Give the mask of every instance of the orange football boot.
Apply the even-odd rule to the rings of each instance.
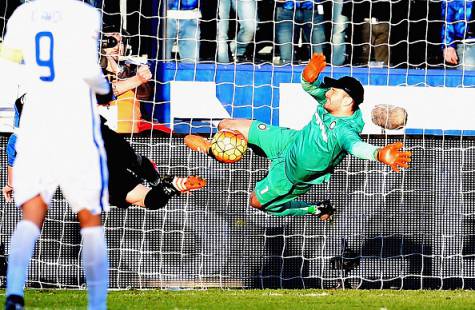
[[[172,183],[173,187],[179,192],[181,193],[185,193],[196,190],[200,189],[206,186],[206,180],[200,177],[196,176],[189,176],[187,177],[174,177]]]
[[[200,152],[207,155],[211,146],[211,142],[207,139],[201,136],[195,135],[190,135],[192,134],[185,136],[184,141],[185,145],[189,148],[194,151]]]

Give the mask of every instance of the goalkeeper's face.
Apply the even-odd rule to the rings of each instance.
[[[324,106],[326,110],[333,114],[337,114],[341,112],[345,112],[347,109],[353,105],[353,99],[342,89],[332,87],[326,92],[325,96],[327,101]]]
[[[109,48],[105,48],[103,53],[107,56],[111,56],[113,59],[118,60],[119,57],[123,55],[125,50],[124,45],[122,41],[122,37],[120,33],[108,33],[107,35],[115,38],[118,42],[116,46]]]

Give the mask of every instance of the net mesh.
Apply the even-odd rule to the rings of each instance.
[[[326,288],[341,286],[360,288],[473,288],[473,217],[475,206],[473,177],[475,173],[475,145],[473,139],[443,137],[431,138],[415,136],[404,139],[407,146],[415,150],[413,168],[401,174],[395,174],[375,163],[366,162],[350,157],[341,164],[328,186],[315,187],[303,198],[312,203],[328,197],[339,209],[333,224],[324,223],[310,217],[279,218],[267,215],[247,206],[248,195],[255,182],[265,176],[268,161],[251,152],[240,162],[231,166],[219,163],[184,148],[182,138],[154,138],[134,137],[133,144],[140,153],[149,153],[161,172],[180,175],[197,174],[207,178],[209,185],[205,190],[173,199],[164,210],[155,211],[134,207],[125,210],[114,208],[104,217],[110,258],[110,285],[115,288],[182,287]],[[59,191],[54,200],[30,266],[29,285],[45,287],[81,287],[84,283],[80,255],[79,226]],[[21,215],[12,204],[3,203],[1,238],[8,254],[8,239]],[[369,137],[368,142],[377,144],[394,141],[381,136]],[[5,165],[5,156],[3,150],[0,157]],[[0,142],[3,147],[6,141],[4,136]]]
[[[364,136],[365,141],[379,145],[401,140],[414,153],[412,169],[396,174],[379,164],[348,157],[339,165],[330,183],[315,187],[302,198],[310,203],[329,198],[339,209],[334,224],[323,223],[311,217],[276,218],[248,207],[248,197],[256,182],[267,174],[268,161],[249,150],[243,160],[233,165],[221,164],[186,149],[179,134],[164,136],[150,131],[126,134],[135,150],[156,162],[161,173],[202,176],[208,180],[207,189],[172,199],[165,209],[153,211],[132,207],[125,210],[113,208],[104,218],[110,259],[110,286],[115,288],[186,287],[289,288],[333,287],[418,289],[425,288],[475,288],[474,274],[475,140],[463,135],[443,135]],[[289,21],[275,16],[283,7],[273,1],[256,1],[257,13],[244,19],[256,24],[258,30],[239,56],[239,44],[248,42],[239,37],[239,18],[233,10],[227,18],[219,16],[217,1],[201,2],[199,22],[200,36],[195,30],[190,38],[166,35],[158,37],[165,20],[159,14],[162,2],[141,0],[136,2],[98,1],[93,3],[102,10],[104,22],[118,24],[127,29],[133,56],[147,54],[152,68],[153,96],[141,103],[147,125],[159,121],[174,128],[177,133],[201,132],[209,136],[215,128],[210,127],[210,117],[183,114],[174,118],[163,116],[170,112],[170,84],[176,81],[195,81],[216,83],[217,94],[227,113],[234,117],[257,118],[273,124],[279,124],[278,87],[281,82],[298,82],[303,62],[307,61],[312,51],[311,41],[307,41],[305,30],[291,30],[291,57],[287,65],[283,60],[281,47],[287,44],[274,38],[277,27]],[[328,68],[329,75],[356,74],[366,84],[435,86],[472,86],[464,67],[455,75],[444,65],[441,53],[439,31],[443,22],[438,1],[393,1],[388,21],[389,35],[386,43],[377,43],[371,32],[368,59],[361,59],[361,50],[369,47],[361,42],[361,29],[367,23],[364,16],[351,15],[346,19],[345,61]],[[59,190],[54,198],[31,264],[28,285],[35,287],[83,287],[85,283],[80,257],[81,248],[79,226]],[[4,263],[9,251],[9,238],[21,215],[15,207],[1,198],[0,247],[0,275],[5,276]],[[334,20],[333,1],[322,1],[312,12],[323,10],[322,19],[309,28],[325,25],[324,51],[331,63],[337,43],[328,38],[339,21]],[[229,60],[219,59],[218,45],[219,20],[229,20],[226,54]],[[4,34],[3,26],[16,5],[11,0],[0,6],[0,34]],[[388,68],[376,55],[376,48],[388,45]],[[181,54],[199,46],[199,64],[182,64],[195,56]],[[6,167],[6,134],[0,138],[1,167]],[[169,39],[170,54],[165,54],[166,65],[160,62],[164,38]],[[0,173],[1,186],[7,183],[4,169]],[[308,22],[291,20],[292,25],[305,26]],[[412,66],[425,69],[414,72]],[[426,69],[437,67],[437,73]],[[441,77],[434,82],[433,75]]]

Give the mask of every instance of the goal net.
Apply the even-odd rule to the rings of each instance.
[[[127,209],[114,208],[104,216],[110,261],[110,287],[115,288],[219,287],[224,288],[394,288],[398,289],[449,288],[475,289],[475,130],[472,119],[475,111],[469,99],[474,97],[475,74],[460,51],[458,65],[450,65],[443,57],[442,28],[454,23],[443,14],[443,1],[374,1],[367,7],[341,7],[338,0],[319,1],[312,5],[266,0],[215,0],[199,2],[199,10],[168,7],[161,0],[111,1],[90,1],[102,11],[104,23],[118,25],[131,50],[131,56],[124,55],[122,64],[148,63],[153,76],[149,84],[152,94],[141,100],[141,120],[132,112],[127,119],[117,111],[114,120],[142,124],[123,134],[137,151],[153,160],[162,174],[200,175],[209,181],[205,189],[172,199],[164,209],[153,211],[133,206]],[[311,217],[275,217],[249,207],[249,197],[257,181],[266,176],[269,161],[250,150],[241,161],[232,165],[220,163],[186,148],[182,137],[190,133],[211,137],[216,131],[216,122],[227,117],[252,118],[274,125],[301,129],[314,112],[316,103],[300,87],[300,74],[312,52],[324,52],[329,64],[322,75],[331,77],[354,76],[365,85],[366,99],[362,107],[367,125],[362,136],[364,141],[380,146],[400,140],[414,153],[411,168],[398,174],[383,165],[349,156],[338,166],[329,183],[316,186],[302,198],[310,203],[328,199],[336,205],[337,213],[332,225]],[[30,267],[28,285],[34,287],[84,288],[79,226],[59,190],[53,200]],[[371,124],[371,107],[382,102],[404,107],[409,115],[406,129],[390,132]],[[22,215],[13,205],[0,198],[0,275],[4,280],[11,233]],[[0,135],[0,186],[6,185],[6,145],[9,133]],[[17,3],[9,0],[0,6],[0,27],[4,26]],[[385,14],[377,13],[377,4],[390,5]],[[11,102],[0,101],[1,109],[11,109]],[[158,130],[163,125],[173,131],[169,133]],[[459,39],[458,44],[471,44]]]

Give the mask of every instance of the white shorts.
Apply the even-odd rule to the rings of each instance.
[[[30,146],[26,149],[18,149],[18,154],[14,164],[13,177],[15,201],[18,207],[38,195],[49,205],[58,185],[69,203],[73,212],[77,213],[85,208],[95,214],[108,211],[108,175],[105,155],[103,148],[99,148],[93,143],[88,147],[75,151],[66,144],[61,145],[62,149],[58,150],[59,141],[57,141],[54,149],[45,145],[41,148]]]

